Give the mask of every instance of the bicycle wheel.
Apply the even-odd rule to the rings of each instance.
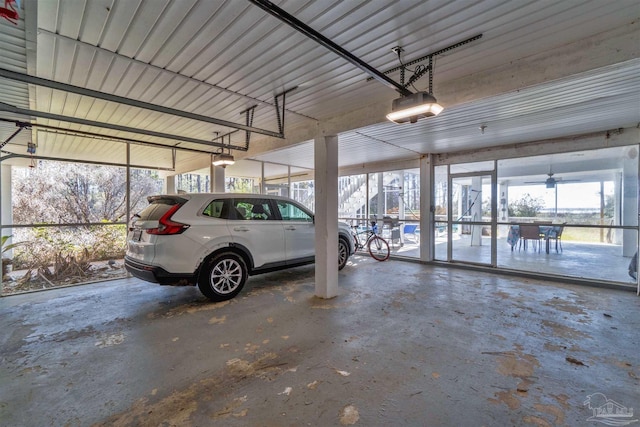
[[[384,261],[388,259],[390,254],[390,250],[387,241],[382,238],[378,236],[373,236],[368,243],[368,250],[371,256],[378,261]]]

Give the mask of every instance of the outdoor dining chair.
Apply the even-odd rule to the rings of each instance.
[[[562,252],[563,251],[562,246],[561,239],[564,227],[564,223],[563,225],[554,226],[550,232],[549,233],[547,238],[550,240],[555,240],[555,245],[556,253],[558,253],[558,245],[560,248],[560,252]]]
[[[519,249],[521,249],[523,245],[526,252],[527,248],[527,244],[529,240],[533,241],[535,243],[534,250],[537,248],[540,252],[540,241],[541,243],[540,229],[539,225],[525,224],[519,224],[520,244]]]

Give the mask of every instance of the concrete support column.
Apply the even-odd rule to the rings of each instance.
[[[433,180],[432,159],[430,154],[421,158],[420,163],[420,222],[419,226],[420,230],[420,261],[433,261],[434,257],[433,251],[434,245],[434,212],[435,208],[433,198]]]
[[[377,222],[379,222],[379,230],[382,231],[382,222],[381,222],[383,218],[386,214],[386,195],[384,189],[384,174],[381,172],[377,174],[377,178],[378,199],[376,217]]]
[[[163,193],[166,194],[176,194],[176,176],[174,175],[169,175],[165,177],[163,184]]]
[[[12,196],[11,192],[12,182],[12,166],[3,164],[0,168],[0,191],[1,197],[0,202],[2,207],[0,225],[7,225],[13,223],[12,214]],[[2,235],[11,235],[11,230],[4,229]]]
[[[404,219],[406,216],[404,199],[404,195],[408,194],[405,192],[407,191],[405,179],[405,173],[404,169],[400,171],[398,175],[399,181],[399,187],[398,191],[399,198],[398,203],[399,201],[398,217]]]
[[[12,185],[12,181],[11,177],[12,173],[12,166],[2,164],[0,167],[0,225],[9,225],[13,224],[12,213],[12,193],[11,189]],[[5,228],[0,230],[0,235],[4,236],[13,234],[11,228]],[[2,254],[2,257],[12,258],[12,249]],[[3,292],[2,274],[0,271],[0,296]],[[11,239],[9,239],[7,243],[11,243]]]
[[[214,166],[212,165],[210,169],[210,175],[211,179],[210,180],[211,192],[220,193],[225,193],[225,168],[218,166]]]
[[[614,225],[622,225],[622,222],[621,222],[623,214],[622,205],[622,173],[616,171],[614,181]],[[613,230],[613,243],[618,245],[622,245],[622,233],[618,230]]]
[[[622,221],[624,226],[633,226],[638,224],[638,150],[634,147],[628,151],[628,155],[624,157],[623,162],[622,205]],[[623,230],[623,256],[628,257],[632,257],[638,250],[638,238],[636,230]]]
[[[315,262],[315,295],[321,298],[332,298],[338,295],[338,259],[337,255],[338,241],[338,136],[332,136],[320,137],[315,137],[314,144],[315,188],[315,247],[316,251]]]

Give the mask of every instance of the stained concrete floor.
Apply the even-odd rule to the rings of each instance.
[[[369,258],[357,257],[340,275],[340,296],[327,301],[314,297],[314,266],[310,266],[253,277],[238,298],[226,303],[211,304],[194,288],[163,287],[131,279],[0,298],[0,426],[341,426],[574,426],[603,425],[589,419],[602,396],[626,408],[640,407],[640,299],[633,292],[566,285],[398,261],[376,262]],[[591,406],[584,404],[591,395]]]

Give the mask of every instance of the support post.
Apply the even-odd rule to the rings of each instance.
[[[210,183],[211,181],[211,191],[217,193],[225,193],[225,168],[218,166],[212,166],[211,175]]]
[[[13,231],[9,228],[2,228],[2,225],[8,225],[13,224],[12,213],[12,195],[11,190],[12,184],[11,180],[12,170],[12,165],[0,165],[0,205],[3,209],[0,209],[0,235],[11,235]],[[3,287],[2,272],[0,272],[0,296],[4,292]],[[9,251],[5,254],[10,257],[12,251]],[[12,239],[8,239],[7,244],[11,243]]]
[[[314,143],[315,185],[315,200],[316,204],[315,219],[315,247],[316,251],[315,282],[315,296],[322,298],[332,298],[338,295],[338,259],[337,255],[338,241],[338,146],[338,136],[320,136],[315,138]]]
[[[176,176],[174,175],[169,175],[165,177],[163,184],[163,190],[164,194],[176,194]]]
[[[420,260],[426,262],[433,261],[434,257],[433,251],[434,247],[434,214],[433,185],[433,178],[432,157],[430,153],[420,159],[420,240],[419,244],[420,248]]]

